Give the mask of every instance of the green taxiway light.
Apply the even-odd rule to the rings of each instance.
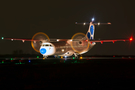
[[[75,57],[72,58],[75,59]]]
[[[5,37],[1,37],[2,41],[4,38]]]
[[[10,59],[13,60],[13,58]]]
[[[4,63],[4,61],[1,62]]]
[[[39,56],[36,57],[39,58]]]
[[[77,63],[77,59],[76,61],[73,62],[76,63]]]

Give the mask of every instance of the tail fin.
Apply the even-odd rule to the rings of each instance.
[[[94,39],[94,35],[95,29],[94,23],[93,25],[91,21],[88,29],[88,30],[86,34],[87,38],[90,40]]]
[[[88,23],[79,23],[75,22],[75,24],[78,24],[89,25],[88,32],[87,30],[86,36],[89,40],[93,40],[94,38],[95,26],[96,25],[105,25],[112,24],[110,22],[106,23],[98,23],[100,22],[96,23],[93,23],[94,19],[93,17],[92,22]]]
[[[94,38],[95,26],[96,25],[105,25],[112,24],[110,22],[106,23],[95,23],[91,22],[90,21],[88,30],[86,34],[86,35],[89,40],[93,40]]]

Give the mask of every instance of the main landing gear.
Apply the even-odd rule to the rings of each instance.
[[[74,53],[76,59],[77,58],[78,58],[79,53],[78,55],[78,53]]]

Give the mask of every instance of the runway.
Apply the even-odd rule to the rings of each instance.
[[[110,61],[110,62],[114,61],[118,62],[119,61],[129,61],[129,60],[133,61],[135,60],[135,56],[90,56],[92,57],[88,56],[84,56],[86,57],[81,56],[77,58],[73,57],[56,57],[58,58],[53,57],[49,57],[46,59],[38,56],[36,57],[1,57],[0,60],[0,64],[55,64],[66,63],[70,64],[79,63],[91,63],[92,61],[97,62],[95,61],[99,62],[98,61],[102,62],[106,62]]]
[[[123,89],[129,89],[134,88],[135,76],[135,69],[134,71],[135,65],[135,60],[134,56],[124,56],[116,57],[118,56],[113,57],[109,56],[110,57],[79,57],[79,59],[76,59],[72,57],[66,58],[58,58],[50,57],[46,59],[44,59],[40,57],[6,57],[0,58],[0,73],[1,71],[0,78],[1,82],[0,83],[2,88],[8,89],[12,88],[17,89],[21,88],[26,89],[48,89],[52,88],[54,89],[59,88],[63,89],[64,88],[81,90],[86,89],[114,89],[116,90],[116,88]]]

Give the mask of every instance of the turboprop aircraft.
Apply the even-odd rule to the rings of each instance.
[[[106,25],[110,25],[111,23],[107,22],[109,23],[94,23],[94,17],[90,23],[77,23],[77,22],[74,24],[78,24],[89,25],[89,26],[88,30],[86,34],[82,33],[77,33],[73,35],[71,39],[50,39],[45,33],[41,32],[36,33],[32,38],[33,39],[24,39],[10,38],[6,38],[2,37],[2,39],[14,41],[12,40],[20,40],[24,42],[25,41],[31,41],[31,45],[35,51],[41,53],[45,59],[46,58],[49,56],[55,55],[56,57],[59,56],[63,56],[67,57],[70,56],[75,55],[76,59],[77,58],[79,54],[80,55],[85,53],[89,51],[95,44],[96,46],[96,43],[101,42],[99,43],[103,44],[103,42],[113,42],[113,43],[117,41],[132,41],[133,39],[132,37],[128,39],[123,39],[107,40],[96,40],[94,39],[95,25],[101,25],[105,24]]]

